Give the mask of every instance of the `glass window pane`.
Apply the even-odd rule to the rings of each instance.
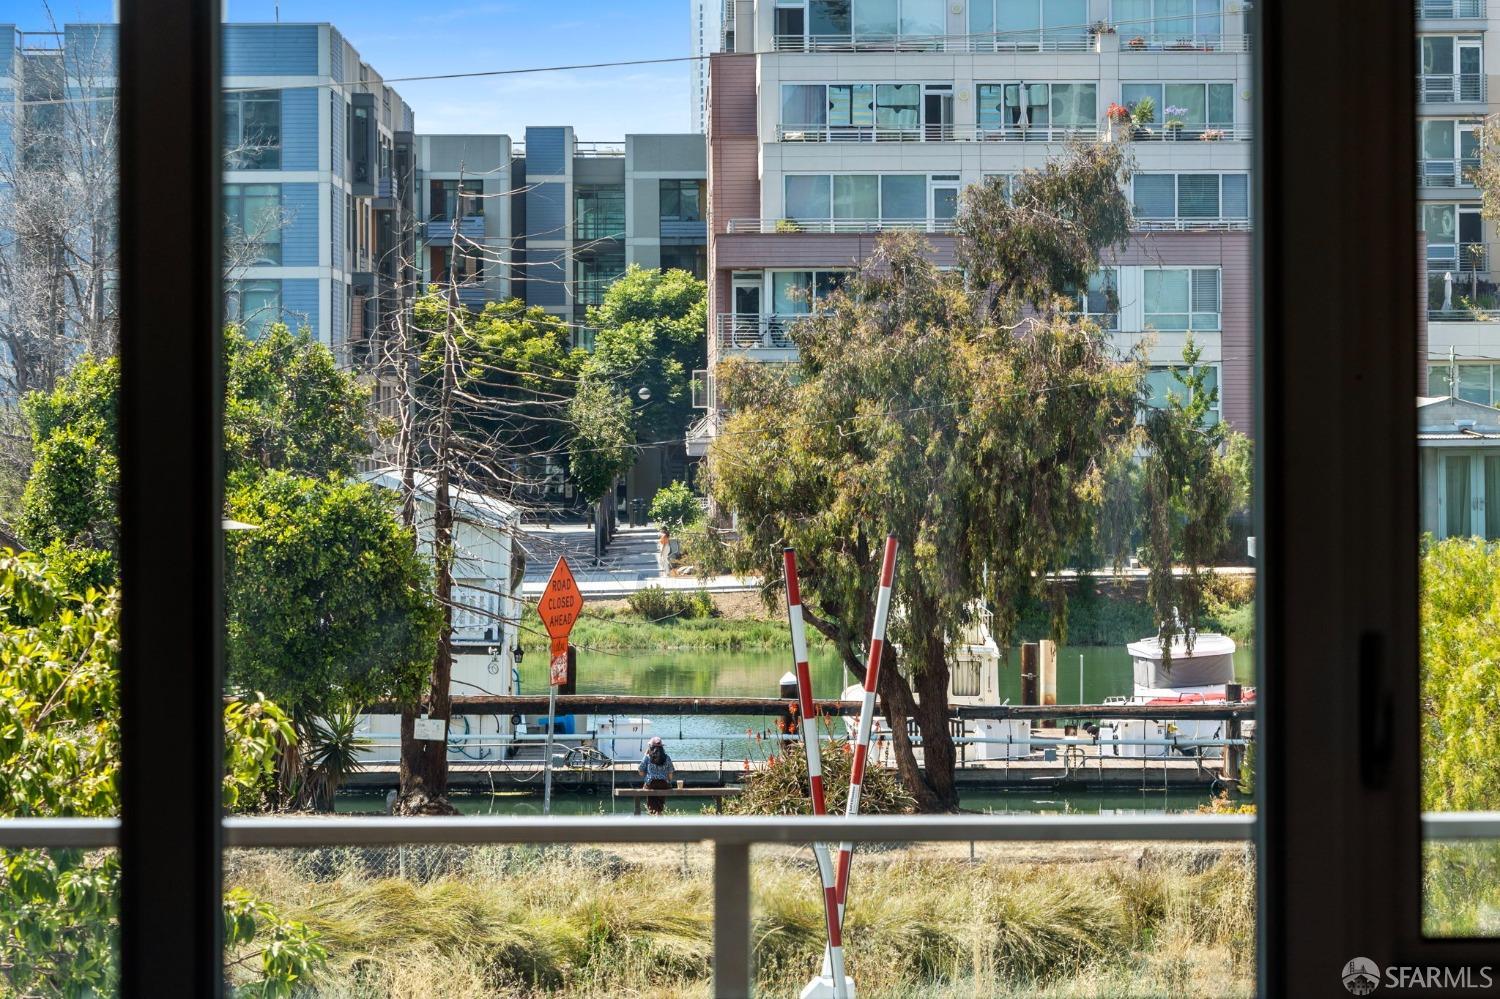
[[[856,38],[886,38],[896,35],[898,31],[898,0],[855,0],[853,15],[853,30]],[[989,4],[983,2],[971,4],[971,25],[975,17],[989,16]],[[971,31],[990,30],[987,28],[971,28]]]
[[[1194,83],[1190,84],[1164,84],[1164,95],[1165,105],[1162,109],[1164,121],[1178,120],[1187,124],[1204,124],[1207,120],[1207,105],[1206,90],[1203,84]]]
[[[826,89],[823,85],[791,84],[782,86],[781,123],[786,126],[811,125],[820,125],[826,122],[827,106]]]
[[[1169,270],[1151,269],[1143,273],[1144,309],[1147,326],[1159,330],[1186,330],[1189,326],[1189,309],[1190,289],[1189,272],[1185,270]]]
[[[1088,0],[1042,0],[1042,18],[1044,33],[1048,39],[1064,38],[1079,39],[1087,36],[1091,20],[1088,15]]]
[[[1207,124],[1222,126],[1233,125],[1235,120],[1234,107],[1234,84],[1207,84]]]
[[[1097,85],[1091,84],[1052,84],[1051,89],[1051,118],[1053,124],[1063,126],[1087,126],[1095,124],[1097,120]]]
[[[981,44],[992,41],[995,24],[994,0],[971,0],[968,4],[968,30],[971,35],[987,37],[979,38],[975,41]],[[858,18],[858,9],[855,14]]]
[[[978,123],[982,129],[998,129],[1009,122],[1005,115],[1004,93],[1007,86],[999,84],[979,84],[976,88],[976,96]]]
[[[1177,214],[1184,218],[1219,218],[1219,174],[1178,174],[1177,179]]]
[[[1455,121],[1447,120],[1429,120],[1421,122],[1421,156],[1426,159],[1448,159],[1453,157]]]
[[[823,220],[830,218],[830,175],[790,175],[785,178],[786,218],[794,220]]]
[[[1176,211],[1175,176],[1170,174],[1153,175],[1149,174],[1138,174],[1132,180],[1134,195],[1134,212],[1137,217],[1150,219],[1169,218],[1173,217]]]
[[[1435,397],[1451,396],[1451,368],[1446,365],[1434,365],[1429,368],[1428,395]]]
[[[1445,495],[1444,500],[1446,537],[1465,537],[1471,535],[1471,458],[1461,455],[1446,455],[1442,461],[1444,476]]]
[[[1225,174],[1221,176],[1222,184],[1222,203],[1221,210],[1223,218],[1240,219],[1249,218],[1248,195],[1248,174]]]
[[[916,128],[919,123],[919,112],[921,88],[919,84],[879,84],[876,88],[876,126],[882,128]]]
[[[1489,365],[1475,364],[1463,364],[1458,366],[1459,378],[1459,388],[1458,397],[1467,401],[1489,405],[1491,400],[1491,373]]]
[[[1490,540],[1500,539],[1500,457],[1492,456],[1484,456],[1483,463],[1485,510],[1485,537]]]
[[[954,218],[956,214],[958,201],[958,188],[935,188],[933,192],[933,218],[938,221],[950,220]]]
[[[1012,46],[1020,44],[1034,44],[1040,39],[1040,9],[1037,0],[996,0],[996,21],[997,43],[1002,46]]]
[[[1424,37],[1419,40],[1421,64],[1421,72],[1425,74],[1454,74],[1454,44],[1452,38],[1442,37]]]
[[[809,0],[809,33],[813,36],[849,36],[851,28],[850,0]]]
[[[1193,0],[1156,0],[1156,11],[1155,32],[1160,35],[1167,36],[1169,40],[1190,39],[1194,33]]]
[[[874,220],[879,218],[879,177],[875,175],[833,175],[833,218],[850,220],[854,219]]]
[[[946,3],[942,0],[902,0],[900,7],[900,33],[904,36],[945,36]]]
[[[802,314],[810,311],[811,295],[813,284],[813,274],[807,271],[785,272],[778,271],[772,275],[773,309],[774,314]]]
[[[885,220],[924,220],[927,216],[926,203],[927,179],[924,175],[886,175],[881,177],[881,218]]]
[[[1156,123],[1162,123],[1163,97],[1163,88],[1161,84],[1121,84],[1122,104],[1133,111],[1143,98],[1149,99],[1152,103],[1153,113],[1150,120]]]

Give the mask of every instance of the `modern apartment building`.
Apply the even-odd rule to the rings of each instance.
[[[1494,28],[1500,24],[1500,3],[1495,0],[1415,0],[1418,41],[1417,122],[1419,200],[1426,261],[1427,332],[1425,353],[1428,366],[1425,393],[1435,396],[1453,395],[1488,406],[1500,403],[1500,315],[1494,223],[1482,218],[1480,193],[1470,173],[1479,165],[1482,126],[1500,110],[1495,88],[1489,86],[1491,67],[1500,66],[1500,41]]]
[[[690,0],[690,52],[694,58],[689,66],[690,78],[690,122],[692,131],[703,134],[706,125],[709,75],[708,56],[724,50],[725,10],[734,0]]]
[[[1062,153],[1064,140],[1106,135],[1109,104],[1135,108],[1148,99],[1153,112],[1129,141],[1136,171],[1128,186],[1138,227],[1128,245],[1108,255],[1088,292],[1088,308],[1124,348],[1152,336],[1153,389],[1163,396],[1190,331],[1218,383],[1220,416],[1247,433],[1252,425],[1250,62],[1243,11],[1228,0],[953,0],[736,0],[732,50],[711,58],[709,145],[710,370],[705,405],[710,411],[688,446],[700,454],[715,429],[712,366],[730,355],[781,363],[796,357],[788,324],[869,251],[879,231],[910,228],[926,233],[940,262],[953,260],[950,226],[962,187],[996,176],[1011,178]]]
[[[523,143],[503,135],[421,136],[417,138],[423,241],[419,255],[423,280],[440,283],[453,266],[461,301],[476,307],[489,300],[517,297],[573,323],[576,341],[587,348],[593,341],[586,322],[588,306],[599,304],[607,287],[631,265],[706,273],[707,233],[703,203],[706,178],[706,146],[701,134],[627,135],[623,143],[580,142],[571,126],[528,126]]]
[[[310,328],[319,340],[342,353],[396,307],[403,254],[398,213],[414,211],[410,181],[412,111],[330,24],[233,24],[224,26],[224,106],[227,317],[255,330],[274,320]],[[0,100],[21,102],[33,119],[45,107],[64,129],[62,108],[45,103],[43,90],[63,88],[49,99],[87,95],[105,101],[113,78],[114,25],[105,24],[66,25],[60,33],[24,34],[11,25],[0,25]],[[8,147],[10,135],[0,135],[0,146]]]

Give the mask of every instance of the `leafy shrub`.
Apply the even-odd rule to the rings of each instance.
[[[736,814],[764,814],[787,815],[812,813],[805,752],[800,744],[789,742],[781,752],[768,758],[764,767],[751,772],[744,782],[744,793],[724,802],[724,811]],[[895,772],[879,764],[866,767],[860,798],[860,811],[864,814],[904,814],[914,811],[915,802]],[[822,743],[822,763],[828,811],[841,813],[847,804],[853,745],[845,739]],[[841,720],[834,720],[831,724],[843,725]]]
[[[684,482],[673,482],[657,491],[650,508],[650,518],[659,523],[669,532],[675,533],[702,520],[704,515],[701,503]]]
[[[631,593],[627,598],[627,604],[633,612],[651,621],[659,621],[672,618],[696,619],[715,616],[717,612],[712,599],[706,591],[669,591],[657,586],[649,586]]]
[[[691,568],[698,577],[728,574],[732,569],[729,549],[712,528],[691,529],[682,534],[680,562]]]

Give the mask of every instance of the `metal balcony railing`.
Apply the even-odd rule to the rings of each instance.
[[[796,346],[790,335],[790,329],[798,320],[805,318],[805,314],[776,314],[755,316],[728,314],[718,314],[716,318],[716,330],[717,344],[720,354],[759,350],[795,350]]]
[[[888,816],[849,818],[792,816],[658,817],[648,821],[629,821],[615,816],[311,817],[231,817],[221,820],[223,846],[232,849],[287,849],[321,847],[396,847],[418,844],[498,845],[502,844],[709,843],[713,845],[713,994],[750,995],[753,976],[750,850],[755,844],[987,842],[1255,842],[1259,823],[1256,815],[990,815]],[[0,849],[119,849],[121,821],[110,818],[17,818],[0,820]],[[1492,812],[1422,813],[1421,833],[1428,842],[1500,840],[1500,813]]]
[[[1474,19],[1486,17],[1483,0],[1419,0],[1415,5],[1417,19]]]
[[[1207,33],[1165,33],[1131,34],[1129,26],[1121,26],[1119,49],[1123,52],[1141,51],[1158,52],[1248,52],[1250,48],[1249,36],[1241,34]]]
[[[425,238],[430,243],[440,245],[451,244],[454,234],[455,220],[444,217],[429,219],[425,226]],[[485,236],[485,218],[481,215],[465,215],[457,220],[457,230],[460,238],[474,242],[481,242]]]
[[[1108,126],[1093,123],[1082,125],[1017,124],[965,126],[934,124],[905,127],[867,125],[783,124],[777,128],[777,140],[782,142],[819,143],[1012,142],[1063,142],[1075,139],[1095,140]],[[1144,142],[1195,141],[1250,141],[1250,125],[1192,123],[1174,127],[1157,124],[1142,126],[1123,124],[1118,128],[1130,128],[1133,139]]]
[[[1165,124],[1154,123],[1149,125],[1137,125],[1121,126],[1132,128],[1131,137],[1138,142],[1178,142],[1251,141],[1251,126],[1247,124],[1219,123],[1184,123],[1176,127]]]
[[[801,124],[783,124],[778,127],[777,141],[788,142],[840,143],[952,141],[956,138],[955,126],[951,124],[933,124],[906,126]]]
[[[1149,232],[1162,231],[1251,231],[1253,222],[1247,218],[1206,218],[1176,217],[1164,219],[1136,218],[1132,220],[1132,230],[1137,231]]]
[[[728,220],[727,229],[728,233],[774,233],[851,234],[901,230],[934,233],[945,233],[951,231],[953,223],[951,219],[902,220],[888,219],[781,219],[742,218]]]
[[[1427,257],[1427,268],[1430,273],[1440,273],[1450,271],[1456,275],[1487,272],[1489,259],[1488,244],[1473,242],[1454,244],[1428,244],[1426,249]]]
[[[1479,158],[1430,159],[1418,160],[1419,185],[1425,187],[1474,187],[1473,175],[1479,166]]]
[[[661,238],[696,240],[705,240],[707,235],[707,224],[705,220],[663,218],[659,219],[659,234]]]
[[[1487,87],[1485,74],[1479,73],[1461,73],[1457,74],[1424,74],[1417,77],[1419,103],[1441,104],[1458,103],[1485,103]]]

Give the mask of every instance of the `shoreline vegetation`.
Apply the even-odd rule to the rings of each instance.
[[[598,601],[587,606],[573,629],[571,641],[580,648],[607,651],[727,651],[731,652],[780,651],[790,646],[785,617],[767,610],[756,593],[665,592],[649,587],[631,600]],[[1067,645],[1119,647],[1156,633],[1152,613],[1143,595],[1117,591],[1112,585],[1096,583],[1069,591]],[[1223,632],[1243,647],[1253,638],[1253,581],[1232,578],[1215,587],[1209,598],[1203,629]],[[1022,609],[1015,642],[1034,641],[1050,635],[1050,609],[1035,601]],[[527,655],[547,655],[547,639],[533,620],[524,622],[521,644]],[[813,648],[832,647],[817,631],[809,628],[808,639]]]
[[[314,930],[329,955],[326,965],[301,984],[308,994],[333,999],[428,996],[437,981],[446,993],[519,999],[536,995],[697,997],[709,994],[712,944],[712,858],[706,848],[426,847],[234,852],[226,856],[227,883],[253,891]],[[871,999],[913,995],[1022,997],[1250,996],[1254,990],[1254,865],[1242,846],[1164,847],[1145,844],[984,844],[972,860],[965,843],[860,852],[845,936],[860,994]],[[805,850],[763,846],[754,855],[753,935],[758,994],[796,995],[817,968],[825,937],[814,868]]]

